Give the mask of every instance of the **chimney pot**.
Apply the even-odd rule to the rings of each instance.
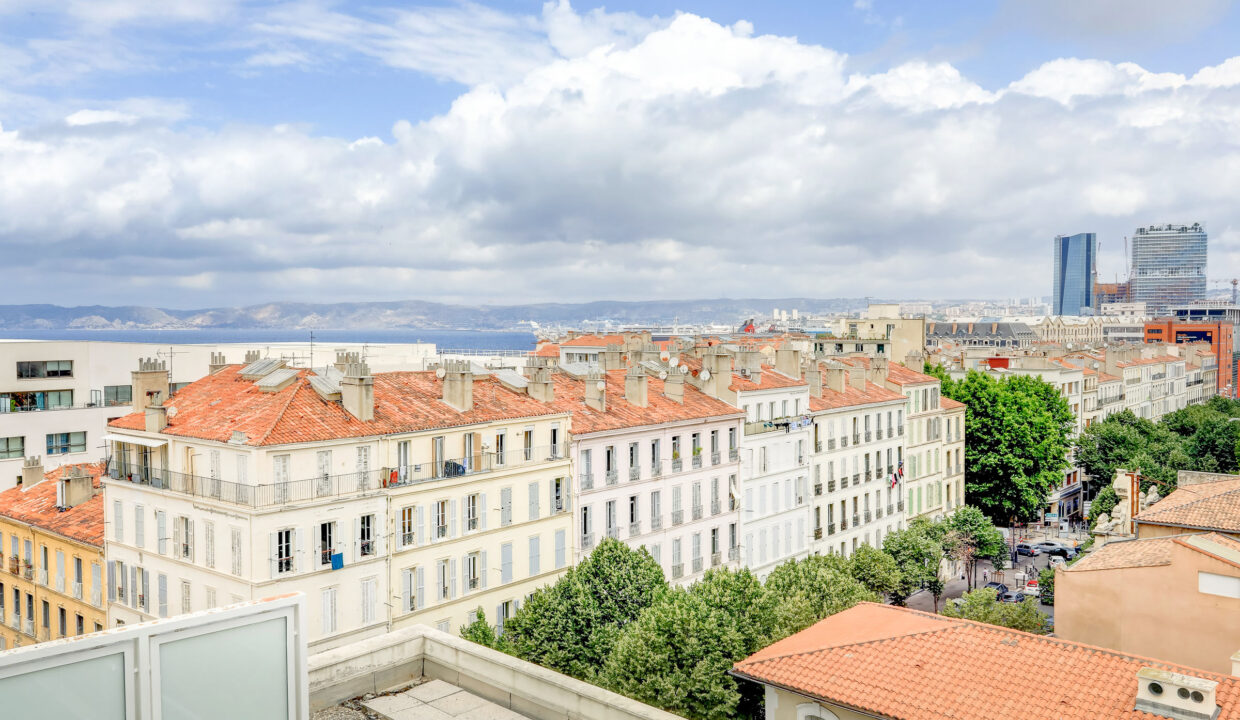
[[[35,455],[26,457],[23,463],[21,478],[21,485],[25,487],[32,487],[44,478],[44,470],[41,456]]]
[[[161,398],[168,398],[170,387],[170,378],[164,362],[153,358],[140,358],[139,363],[139,368],[131,373],[131,399],[133,412],[143,412],[149,405],[159,403]]]
[[[606,382],[604,373],[600,372],[591,372],[587,374],[585,381],[585,395],[584,400],[586,405],[600,412],[606,412]]]
[[[443,401],[461,412],[467,412],[473,409],[473,402],[472,393],[474,378],[471,365],[468,361],[447,360],[443,366],[444,371],[443,384]]]
[[[648,376],[643,366],[635,365],[627,371],[625,378],[625,398],[627,402],[635,406],[643,408],[648,407]]]
[[[349,362],[343,369],[344,376],[340,379],[341,399],[342,407],[357,419],[364,422],[373,420],[374,408],[374,379],[367,364],[359,362]]]

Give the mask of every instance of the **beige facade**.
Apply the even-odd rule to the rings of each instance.
[[[1162,536],[1154,534],[1147,539],[1112,542],[1072,566],[1056,571],[1056,634],[1062,638],[1143,656],[1153,657],[1226,674],[1232,671],[1230,658],[1240,647],[1240,543],[1218,535]]]
[[[856,711],[834,704],[812,698],[769,685],[764,685],[765,714],[763,720],[872,720],[876,717],[885,717]]]

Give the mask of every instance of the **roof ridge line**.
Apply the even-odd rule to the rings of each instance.
[[[294,390],[276,415],[271,424],[264,433],[258,444],[262,446],[275,430],[276,426],[280,424],[286,412],[304,383],[305,377],[299,374],[294,385]]]
[[[1137,515],[1152,510],[1156,513],[1162,510],[1167,510],[1172,511],[1199,503],[1225,496],[1233,493],[1240,492],[1240,484],[1236,487],[1220,491],[1216,493],[1207,495],[1196,492],[1190,489],[1195,486],[1190,485],[1185,488],[1176,487],[1175,493],[1186,488],[1194,497],[1191,499],[1169,507],[1159,508],[1157,502],[1152,508],[1148,508]],[[1240,477],[1236,477],[1232,480],[1216,481],[1218,482],[1231,482],[1240,481]]]

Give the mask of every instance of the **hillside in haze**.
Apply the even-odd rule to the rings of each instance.
[[[803,313],[836,313],[864,308],[864,299],[829,299],[785,298],[781,299],[713,299],[631,302],[605,301],[577,304],[552,303],[505,306],[482,305],[478,306],[454,305],[414,300],[394,302],[314,304],[279,302],[246,307],[179,310],[134,306],[96,306],[16,305],[0,306],[0,329],[228,329],[279,328],[284,329],[395,328],[507,330],[532,322],[542,325],[577,325],[584,322],[649,323],[718,323],[735,324],[748,317],[768,315],[773,308],[796,309]]]

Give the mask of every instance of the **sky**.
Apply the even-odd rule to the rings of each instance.
[[[1240,3],[1227,0],[948,0],[933,3],[878,0],[543,2],[246,2],[242,0],[0,0],[0,243],[6,304],[34,303],[214,307],[289,301],[325,302],[418,299],[475,304],[722,297],[1006,298],[1050,295],[1052,237],[1094,231],[1101,241],[1100,280],[1123,276],[1124,237],[1149,224],[1202,222],[1210,233],[1210,278],[1240,277]]]

